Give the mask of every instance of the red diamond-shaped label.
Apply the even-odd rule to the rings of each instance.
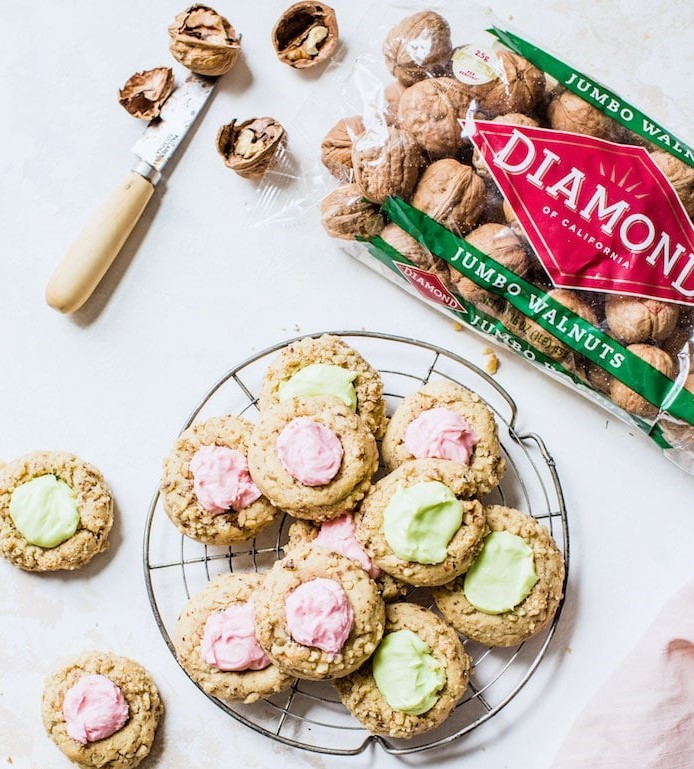
[[[461,312],[466,313],[465,309],[450,291],[446,287],[437,275],[431,272],[412,265],[400,262],[394,262],[395,265],[412,286],[426,299],[439,305]]]
[[[669,180],[653,161],[645,148],[617,144],[587,136],[547,129],[470,120],[471,140],[481,155],[496,184],[512,208],[527,238],[555,285],[570,288],[634,295],[694,305],[694,227]]]

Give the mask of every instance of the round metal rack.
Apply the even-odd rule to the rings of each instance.
[[[212,703],[243,724],[272,739],[296,748],[333,755],[356,755],[375,743],[392,755],[415,753],[450,744],[492,718],[516,696],[538,667],[549,646],[561,612],[561,605],[551,626],[531,640],[513,648],[490,648],[462,639],[475,664],[469,687],[453,714],[438,729],[408,741],[371,736],[343,707],[330,682],[299,681],[290,690],[253,704],[224,701],[205,694]],[[507,470],[500,486],[484,499],[487,504],[505,504],[531,514],[549,528],[565,558],[568,576],[569,554],[569,533],[563,494],[554,462],[541,438],[533,432],[517,431],[517,403],[486,373],[468,361],[437,346],[412,339],[362,331],[329,332],[345,338],[382,374],[390,413],[403,397],[434,378],[452,380],[478,393],[496,415]],[[225,571],[265,571],[281,554],[291,520],[286,516],[251,541],[225,548],[205,546],[180,535],[164,513],[158,489],[150,505],[145,528],[143,554],[146,588],[156,622],[169,649],[174,654],[172,638],[177,616],[185,601],[213,577]],[[257,353],[225,373],[202,398],[183,425],[183,430],[195,420],[233,412],[254,420],[260,383],[271,357],[294,338]],[[429,605],[431,601],[428,591],[417,589],[409,599]]]

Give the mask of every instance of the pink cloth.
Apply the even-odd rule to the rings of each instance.
[[[602,686],[572,728],[550,769],[692,769],[694,765],[694,581],[677,594],[664,608],[646,633],[620,666]]]

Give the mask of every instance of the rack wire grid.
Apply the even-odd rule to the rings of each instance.
[[[343,707],[330,682],[299,681],[287,691],[249,705],[217,699],[203,692],[210,701],[236,720],[271,739],[296,748],[332,755],[357,755],[375,743],[391,755],[405,755],[448,745],[494,717],[519,693],[540,664],[554,634],[561,611],[561,604],[552,624],[539,635],[513,648],[490,648],[462,638],[474,665],[468,689],[452,715],[437,729],[408,741],[383,738],[369,733]],[[549,528],[566,561],[565,593],[569,562],[569,534],[565,502],[555,464],[539,434],[516,431],[517,407],[511,396],[486,373],[467,360],[437,346],[413,339],[365,331],[328,332],[347,339],[382,374],[389,415],[403,397],[433,379],[454,381],[478,393],[496,415],[507,470],[500,486],[485,498],[485,504],[504,504],[531,514]],[[264,571],[281,556],[291,519],[285,515],[251,541],[228,547],[205,546],[180,535],[166,515],[157,489],[150,506],[145,527],[143,556],[146,586],[154,617],[169,650],[176,656],[172,639],[177,617],[185,601],[214,577],[222,572]],[[253,355],[227,372],[207,391],[181,428],[186,429],[193,421],[223,414],[242,414],[253,421],[257,412],[257,394],[271,356],[301,335]],[[419,588],[408,599],[431,607],[430,592]]]

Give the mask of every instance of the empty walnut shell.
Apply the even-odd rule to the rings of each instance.
[[[335,12],[330,6],[316,2],[298,2],[286,10],[277,22],[272,32],[272,41],[279,60],[297,69],[308,68],[328,59],[335,51],[339,36],[338,24]]]
[[[352,153],[352,163],[355,181],[362,191],[365,197],[375,203],[381,204],[390,196],[398,196],[408,200],[414,190],[423,162],[422,150],[412,135],[405,131],[389,126],[381,130],[369,131],[360,135],[354,143]]]
[[[174,85],[174,77],[172,69],[167,67],[160,67],[150,70],[139,72],[131,76],[119,92],[119,103],[133,116],[141,119],[148,120],[158,117],[164,103],[172,93]]]
[[[651,404],[647,400],[617,379],[613,379],[610,388],[610,398],[618,406],[633,414],[649,419],[654,419],[658,412],[658,408]],[[674,361],[666,352],[655,346],[646,344],[632,344],[627,347],[628,350],[637,355],[670,379],[674,379],[676,372],[676,367]]]
[[[398,109],[401,98],[407,87],[396,80],[389,84],[384,90],[384,97],[385,101],[384,116],[388,124],[397,124]]]
[[[450,28],[447,21],[434,11],[423,11],[405,18],[388,32],[383,45],[383,53],[386,65],[393,76],[407,87],[430,76],[439,76],[446,71],[452,51]]]
[[[497,52],[499,77],[489,82],[469,87],[480,109],[489,116],[495,116],[507,113],[531,113],[545,96],[545,74],[525,59],[512,52],[504,50]]]
[[[442,77],[423,80],[409,87],[403,94],[399,102],[397,125],[411,133],[423,149],[433,157],[451,156],[456,155],[464,144],[462,121],[465,117],[471,98],[469,87],[452,78]]]
[[[539,123],[532,118],[520,113],[510,113],[495,117],[491,122],[504,124],[517,125],[529,127],[538,127]],[[476,171],[485,181],[490,182],[492,181],[486,165],[476,148],[473,153],[472,164]]]
[[[466,241],[487,255],[491,257],[521,277],[527,274],[530,262],[527,254],[520,240],[510,227],[501,224],[487,223],[476,228],[465,237]],[[452,266],[452,264],[449,268],[451,281],[463,297],[494,317],[500,317],[506,305],[505,299],[486,290],[462,274]]]
[[[272,117],[252,118],[240,123],[235,120],[219,129],[217,136],[217,149],[227,166],[244,178],[254,178],[262,175],[268,168],[285,137],[284,128]]]
[[[694,218],[694,169],[665,150],[656,150],[650,154],[653,160],[668,178],[689,216]]]
[[[168,28],[170,52],[176,60],[191,71],[202,75],[215,76],[222,75],[231,69],[237,61],[240,51],[240,40],[231,24],[222,16],[208,6],[195,4],[176,16],[174,22]]]
[[[607,140],[614,140],[617,134],[617,124],[610,118],[575,94],[569,91],[563,91],[552,98],[547,109],[547,117],[553,129],[588,135]]]
[[[351,181],[352,175],[352,150],[354,140],[365,131],[361,116],[354,116],[339,120],[328,132],[321,143],[321,159],[323,164],[330,172],[335,177],[342,180]]]
[[[379,236],[387,243],[416,266],[434,273],[445,283],[449,282],[448,271],[448,266],[446,262],[433,254],[418,241],[394,223],[388,223]]]
[[[484,209],[486,197],[486,188],[484,183],[474,172],[470,166],[464,165],[453,159],[443,159],[435,162],[426,169],[419,180],[411,201],[412,205],[425,213],[459,235],[463,235],[471,230],[476,224]]]
[[[675,331],[680,313],[680,309],[678,305],[661,301],[631,296],[609,295],[606,300],[605,307],[605,316],[610,330],[615,338],[624,343],[629,344],[650,340],[663,341]]]
[[[354,239],[358,237],[369,239],[379,234],[384,226],[384,220],[379,207],[365,199],[359,187],[355,184],[347,184],[336,188],[324,198],[321,204],[321,214],[323,227],[330,236],[343,239]]]

